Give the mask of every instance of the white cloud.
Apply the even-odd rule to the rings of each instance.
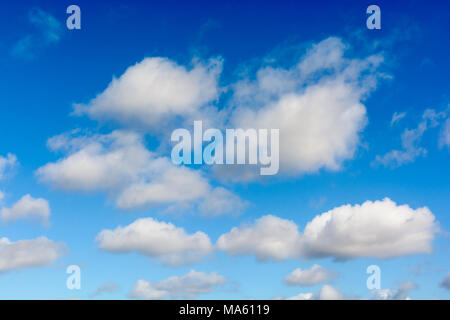
[[[334,272],[326,269],[319,265],[315,264],[309,269],[302,270],[301,268],[297,268],[290,273],[290,274],[285,277],[284,282],[289,285],[311,286],[328,281],[333,279],[338,275]]]
[[[13,154],[9,153],[4,157],[0,156],[0,179],[1,181],[4,177],[7,169],[10,169],[17,165],[17,157]]]
[[[48,144],[49,148],[55,151],[63,151],[67,155],[56,162],[46,164],[37,170],[39,180],[60,189],[71,191],[103,191],[115,198],[117,207],[124,209],[132,209],[149,205],[195,202],[197,203],[206,202],[201,208],[203,213],[214,215],[228,211],[232,213],[239,209],[241,204],[237,196],[230,192],[224,193],[222,188],[214,189],[200,171],[181,166],[176,166],[166,157],[161,157],[146,149],[141,136],[133,132],[125,131],[115,131],[107,135],[77,136],[64,134],[49,139]],[[221,200],[224,206],[219,208],[208,205],[208,196],[212,196],[218,200],[221,196],[228,198]],[[206,213],[208,209],[212,211]]]
[[[296,66],[289,69],[266,67],[259,70],[255,81],[243,80],[234,85],[234,102],[237,107],[231,118],[231,123],[234,127],[251,128],[272,128],[280,130],[280,172],[295,175],[315,172],[322,168],[330,170],[339,170],[345,160],[353,158],[360,141],[359,134],[367,124],[366,109],[362,102],[366,96],[376,85],[378,75],[376,69],[382,61],[382,56],[371,56],[362,60],[344,58],[346,47],[339,38],[329,38],[315,45]]]
[[[307,224],[302,233],[298,232],[298,227],[294,222],[273,216],[265,216],[257,220],[254,224],[235,228],[220,237],[217,242],[218,248],[231,254],[244,255],[254,255],[260,260],[278,260],[305,257],[332,257],[337,260],[343,260],[361,257],[390,258],[407,255],[422,253],[430,253],[432,249],[432,241],[438,229],[438,225],[433,214],[427,207],[413,209],[406,205],[398,205],[386,197],[383,201],[367,201],[360,205],[343,205],[317,216]]]
[[[221,275],[214,272],[208,274],[203,272],[199,272],[193,270],[182,276],[173,276],[159,282],[151,282],[143,280],[138,280],[130,293],[130,297],[137,299],[164,299],[169,298],[176,299],[180,298],[185,299],[191,299],[195,298],[199,295],[211,292],[213,289],[226,283],[226,278]]]
[[[387,167],[389,166],[394,168],[414,161],[418,157],[427,155],[427,150],[418,145],[424,133],[429,129],[435,127],[439,124],[438,120],[446,115],[442,112],[437,113],[432,109],[426,109],[422,117],[422,120],[415,129],[405,129],[401,137],[402,150],[393,150],[382,156],[378,155],[373,163],[374,165],[381,164]]]
[[[165,264],[174,266],[198,262],[202,258],[212,252],[213,247],[208,236],[204,233],[199,231],[189,235],[183,228],[177,227],[170,223],[160,222],[151,218],[141,218],[124,227],[120,226],[113,230],[103,230],[97,235],[96,240],[99,244],[99,248],[110,252],[119,253],[138,252],[153,258],[160,258]]]
[[[321,289],[318,296],[319,300],[342,300],[344,299],[344,295],[337,289],[333,287],[328,285],[324,285]]]
[[[235,216],[239,215],[247,206],[249,204],[238,196],[227,190],[221,187],[217,187],[211,192],[208,195],[199,205],[199,209],[202,214],[209,216],[217,216],[225,214],[231,214]]]
[[[255,255],[260,261],[273,260],[280,260],[298,257],[301,247],[301,236],[295,223],[289,220],[285,220],[272,215],[268,215],[257,219],[253,225],[245,225],[239,228],[235,227],[228,233],[221,235],[217,242],[217,247],[231,254],[243,255],[250,254]]]
[[[34,8],[28,11],[28,21],[34,28],[33,32],[28,34],[16,42],[10,51],[12,56],[25,59],[34,59],[47,47],[60,41],[63,31],[61,24],[54,16],[38,8]]]
[[[45,237],[39,237],[39,238],[28,240],[20,240],[12,243],[8,238],[0,238],[0,272],[4,272],[29,267],[37,267],[49,265],[64,254],[64,244],[54,242]]]
[[[153,57],[145,59],[129,68],[118,79],[114,78],[105,91],[101,93],[86,105],[75,104],[75,114],[86,114],[95,119],[112,119],[127,123],[137,122],[153,129],[163,126],[165,122],[173,120],[178,116],[182,117],[195,114],[204,106],[218,97],[219,90],[217,84],[218,77],[221,72],[221,60],[211,59],[207,64],[197,63],[189,70],[166,58]]]
[[[393,126],[406,116],[406,112],[400,112],[402,113],[395,112],[394,113],[391,120],[390,125]]]
[[[300,293],[297,295],[286,299],[289,300],[343,300],[344,296],[339,289],[333,287],[328,285],[323,285],[325,286],[322,286],[319,292],[314,294],[315,293]]]
[[[27,194],[18,201],[10,208],[0,208],[0,219],[5,222],[9,222],[14,221],[18,219],[25,219],[36,220],[40,221],[44,224],[48,224],[48,220],[50,215],[50,207],[48,201],[42,198],[34,198]]]
[[[443,278],[439,285],[444,288],[450,290],[450,273],[448,273],[444,279]]]
[[[119,290],[119,288],[116,283],[110,281],[110,282],[103,283],[103,284],[98,287],[98,289],[90,296],[95,297],[101,295],[105,293],[113,294]]]
[[[409,294],[412,290],[417,288],[417,286],[413,281],[409,280],[399,285],[400,286],[396,289],[382,289],[372,290],[371,292],[374,300],[410,300]]]

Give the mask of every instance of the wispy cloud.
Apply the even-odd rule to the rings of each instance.
[[[13,57],[30,60],[35,58],[47,47],[55,43],[59,42],[62,36],[62,25],[54,16],[38,8],[33,8],[28,13],[28,22],[32,25],[34,30],[17,41],[11,48],[10,53]]]

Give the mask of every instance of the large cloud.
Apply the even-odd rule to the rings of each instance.
[[[194,263],[198,261],[213,250],[213,247],[208,236],[202,232],[197,232],[193,234],[187,234],[185,230],[177,227],[170,223],[160,222],[150,218],[143,218],[135,221],[129,225],[124,227],[118,227],[113,230],[103,230],[97,235],[96,239],[99,243],[99,248],[112,252],[119,253],[124,253],[136,251],[153,258],[160,258],[165,264],[172,265],[178,265]]]
[[[36,239],[26,240],[20,240],[12,243],[8,238],[0,238],[0,272],[4,272],[24,268],[45,266],[50,264],[63,255],[65,246],[61,243],[56,243],[45,237],[40,237]]]
[[[333,170],[340,169],[343,161],[353,157],[360,141],[359,134],[367,123],[366,110],[362,102],[370,91],[376,86],[377,74],[376,69],[382,61],[382,56],[371,56],[362,60],[344,58],[345,46],[339,38],[329,38],[313,46],[298,64],[289,69],[266,67],[259,70],[254,81],[244,80],[235,85],[234,102],[237,106],[231,118],[231,122],[235,127],[252,128],[272,128],[280,130],[280,169],[282,173],[298,175],[298,174],[314,172],[322,168]]]
[[[217,242],[218,248],[231,254],[246,255],[254,255],[260,260],[277,260],[302,257],[332,257],[338,260],[343,260],[361,257],[390,258],[406,255],[431,252],[433,238],[438,229],[434,216],[427,207],[413,209],[406,205],[398,205],[387,197],[381,201],[367,201],[360,205],[344,205],[333,209],[317,216],[307,224],[301,234],[293,221],[286,220],[273,216],[265,216],[259,219],[252,225],[233,228],[230,232],[221,236]]]
[[[211,60],[206,64],[197,63],[189,70],[165,58],[154,57],[145,59],[129,68],[118,79],[114,78],[105,91],[101,93],[86,105],[75,104],[75,113],[81,114],[85,113],[95,119],[113,119],[123,122],[138,122],[154,129],[161,126],[163,122],[172,120],[176,117],[192,115],[198,112],[200,108],[218,97],[217,79],[221,71],[221,60]]]
[[[306,269],[302,270],[301,268],[297,268],[290,273],[290,274],[285,277],[284,282],[289,285],[312,286],[324,282],[328,281],[336,277],[338,275],[334,272],[326,269],[319,265],[315,264],[310,269]]]
[[[198,296],[198,295],[208,293],[217,287],[225,284],[226,278],[221,275],[214,272],[208,274],[203,272],[199,272],[193,270],[182,276],[173,276],[159,282],[151,282],[143,280],[138,280],[130,293],[130,297],[138,299],[163,299],[170,298],[177,299],[181,298],[186,299],[192,299]]]
[[[125,131],[115,131],[107,135],[79,136],[63,134],[49,139],[48,145],[51,150],[66,152],[66,156],[55,162],[47,164],[37,170],[37,175],[41,181],[61,189],[71,191],[105,191],[115,198],[117,207],[125,209],[131,209],[151,204],[166,204],[208,201],[208,195],[212,193],[217,197],[223,196],[227,207],[213,208],[207,205],[201,208],[212,209],[207,214],[217,215],[216,209],[223,213],[224,211],[235,212],[234,208],[240,208],[242,204],[239,197],[221,193],[221,188],[216,191],[200,171],[173,165],[168,157],[160,157],[146,149],[141,136],[133,132]]]
[[[48,219],[50,215],[50,207],[48,201],[42,198],[38,198],[36,199],[27,194],[18,201],[10,208],[4,208],[6,207],[0,209],[0,219],[6,222],[10,222],[19,219],[27,219],[34,220],[36,219],[40,221],[44,224],[48,224]]]

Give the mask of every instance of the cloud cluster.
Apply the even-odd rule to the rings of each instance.
[[[206,255],[212,252],[213,247],[209,238],[204,232],[197,232],[193,234],[188,234],[183,228],[179,228],[170,223],[160,222],[151,218],[143,218],[135,221],[129,225],[124,227],[118,227],[113,230],[103,230],[97,235],[96,239],[99,243],[99,248],[113,253],[139,252],[152,258],[160,258],[165,264],[172,265],[190,264],[198,261]]]
[[[192,270],[183,276],[173,276],[159,282],[151,282],[143,280],[138,280],[135,284],[129,296],[136,299],[164,299],[168,298],[177,299],[192,299],[197,297],[198,295],[207,293],[213,290],[213,289],[226,283],[226,278],[223,276],[214,272],[208,274],[203,272],[199,272]]]
[[[39,237],[39,238],[28,240],[20,240],[12,243],[8,238],[0,238],[0,272],[4,272],[17,269],[32,267],[37,267],[49,265],[63,255],[65,248],[64,244],[55,242],[45,237]]]
[[[438,230],[438,226],[434,216],[427,207],[413,209],[406,205],[398,205],[386,197],[383,201],[367,201],[360,205],[344,205],[319,215],[309,222],[301,233],[294,222],[273,216],[265,216],[257,220],[254,224],[235,228],[220,237],[217,243],[218,248],[231,254],[242,255],[254,255],[260,260],[278,260],[302,257],[331,257],[337,260],[343,260],[362,257],[389,258],[420,253],[430,253],[432,249],[432,241],[435,234]]]
[[[42,198],[35,199],[28,194],[19,199],[11,208],[6,208],[4,207],[0,209],[0,220],[7,222],[11,222],[20,219],[38,220],[45,225],[48,224],[48,220],[50,215],[50,207],[48,201]]]
[[[334,272],[326,269],[319,265],[315,264],[309,269],[302,270],[301,268],[297,268],[290,273],[290,274],[285,277],[284,282],[289,285],[311,286],[331,280],[337,277],[337,274]]]
[[[37,170],[36,174],[41,181],[60,189],[72,191],[102,191],[107,192],[115,198],[117,207],[124,209],[132,209],[149,205],[172,204],[177,203],[206,202],[201,208],[204,213],[214,215],[228,212],[233,213],[240,210],[244,204],[239,197],[221,188],[217,190],[211,186],[201,171],[173,165],[169,158],[156,155],[145,147],[142,136],[134,132],[118,130],[106,135],[78,136],[73,133],[60,135],[49,139],[48,145],[51,150],[64,152],[65,156],[56,162],[48,163]],[[223,206],[217,207],[210,206],[208,198],[210,194],[222,202]]]

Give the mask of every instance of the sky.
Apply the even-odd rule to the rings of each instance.
[[[448,3],[437,1],[213,1],[75,1],[23,1],[0,4],[0,299],[450,299],[449,227],[450,223],[450,91],[450,53]],[[175,165],[171,160],[171,133],[179,127],[192,131],[194,120],[201,120],[205,128],[234,128],[279,129],[279,172],[271,176],[258,175],[258,165]],[[75,4],[81,9],[81,29],[67,28],[67,6]],[[367,29],[367,6],[375,4],[380,8],[381,29]],[[367,286],[369,265],[379,269],[379,288]]]

